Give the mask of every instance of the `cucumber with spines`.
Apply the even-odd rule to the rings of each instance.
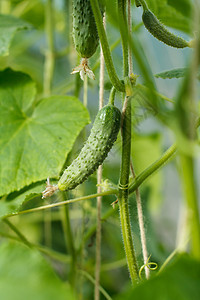
[[[90,0],[73,0],[73,36],[75,47],[77,51],[83,59],[84,58],[88,58],[92,56],[96,51],[97,48],[99,44],[99,38],[95,21],[94,17],[90,3]]]
[[[190,46],[190,44],[182,38],[170,32],[157,18],[148,8],[144,8],[144,5],[143,7],[143,14],[142,16],[143,22],[147,30],[156,38],[162,42],[172,47],[179,48],[191,47]]]
[[[103,162],[107,156],[113,145],[117,137],[120,127],[121,114],[118,108],[117,109],[114,105],[108,104],[101,109],[98,113],[96,117],[90,134],[79,155],[63,173],[58,183],[58,190],[64,191],[73,189],[80,184],[86,180]]]

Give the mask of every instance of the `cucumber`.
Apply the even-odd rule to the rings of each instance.
[[[79,53],[82,58],[88,58],[92,56],[96,51],[97,48],[99,44],[99,38],[95,21],[94,17],[90,3],[90,0],[73,0],[73,37],[76,50]]]
[[[79,155],[63,173],[58,183],[58,190],[64,191],[73,189],[77,186],[83,182],[97,169],[99,165],[101,165],[107,156],[113,145],[117,137],[120,127],[121,114],[118,108],[117,109],[114,105],[108,104],[101,109],[98,113],[96,117],[88,139],[82,149]]]
[[[179,48],[183,48],[188,47],[190,46],[188,42],[183,39],[182,38],[175,35],[166,29],[166,28],[157,18],[148,8],[146,8],[143,10],[143,14],[142,16],[143,22],[148,31],[156,38],[162,42],[172,47]]]

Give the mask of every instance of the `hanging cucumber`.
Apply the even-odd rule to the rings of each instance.
[[[47,186],[43,193],[43,198],[50,196],[58,189],[64,191],[73,189],[80,184],[86,180],[103,162],[107,156],[117,138],[118,133],[120,128],[121,114],[118,108],[113,105],[111,100],[108,105],[104,106],[98,113],[96,117],[88,139],[82,149],[79,155],[63,173],[58,183],[56,186],[52,185],[47,180]],[[115,94],[111,94],[111,98],[113,98]]]
[[[94,17],[90,3],[90,0],[73,0],[73,38],[76,50],[79,53],[82,58],[88,58],[92,56],[96,51],[97,48],[99,44],[99,39],[96,25]]]
[[[77,158],[73,161],[71,165],[65,170],[58,183],[58,189],[62,191],[67,190],[73,189],[84,181],[97,169],[99,165],[101,165],[107,156],[117,138],[120,127],[121,112],[114,105],[110,105],[110,104],[103,107],[98,113],[96,117],[89,137]]]
[[[148,8],[147,4],[146,4],[145,0],[138,0],[138,5],[140,3],[143,7],[143,12],[142,19],[145,26],[148,31],[156,38],[162,42],[172,47],[179,48],[191,47],[191,44],[180,37],[170,32],[157,18]]]
[[[73,0],[73,37],[74,43],[76,50],[82,58],[80,66],[74,68],[72,74],[79,72],[82,79],[84,79],[84,74],[87,74],[89,78],[95,79],[93,72],[90,69],[88,65],[88,59],[95,53],[97,48],[99,44],[99,38],[95,21],[94,17],[90,3],[90,0]]]

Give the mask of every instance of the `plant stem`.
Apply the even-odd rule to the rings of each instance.
[[[188,212],[188,223],[190,227],[191,239],[191,251],[194,257],[198,259],[200,259],[200,226],[198,208],[197,194],[195,182],[194,171],[194,162],[193,158],[185,154],[181,154],[180,157],[181,161],[182,173],[181,171],[183,182],[183,187],[187,204]]]
[[[148,255],[146,239],[145,231],[143,214],[141,197],[140,192],[138,187],[135,191],[136,195],[136,201],[137,207],[138,219],[140,234],[142,248],[142,252],[143,256],[144,265],[147,263],[148,259]],[[145,274],[147,279],[148,279],[150,275],[150,271],[148,267],[146,265],[145,270]],[[135,178],[135,174],[132,163],[131,164],[131,169],[133,177]]]
[[[31,243],[27,240],[21,232],[20,233],[21,236],[23,236],[23,238],[10,235],[6,233],[0,231],[0,236],[14,240],[18,242],[21,242],[26,245],[36,249],[42,253],[59,261],[66,263],[70,263],[71,259],[70,257],[63,254],[55,251],[49,248],[47,248],[43,246]],[[18,228],[16,232],[15,230],[14,230],[17,235],[19,236],[17,232],[18,231],[19,232]]]
[[[16,226],[12,224],[9,220],[5,218],[4,220],[3,218],[4,223],[6,223],[10,228],[13,232],[15,232],[20,239],[26,246],[30,247],[32,246],[31,244],[21,232],[20,232]]]
[[[78,272],[84,276],[91,282],[94,284],[95,284],[95,279],[87,272],[83,270],[79,270]],[[112,299],[108,294],[103,288],[102,286],[99,286],[99,290],[102,294],[103,296],[104,294],[105,299],[109,300],[113,300]]]
[[[128,76],[129,71],[128,56],[128,42],[127,38],[123,33],[123,27],[125,27],[126,19],[126,0],[118,0],[118,10],[119,24],[121,37],[122,41],[123,57],[123,67],[124,77]]]
[[[104,56],[105,62],[110,79],[113,85],[118,90],[122,92],[126,91],[125,90],[125,86],[124,85],[119,79],[116,73],[113,63],[112,59],[111,54],[108,43],[107,38],[104,27],[103,25],[101,12],[99,7],[98,0],[90,0],[91,5],[95,19],[99,36],[103,52]]]
[[[115,98],[116,92],[115,86],[114,88],[113,86],[110,92],[109,98],[109,102],[107,102],[111,105],[114,105]]]
[[[88,99],[87,101],[88,95],[88,76],[86,75],[84,76],[84,80],[83,95],[83,104],[87,109],[87,105]]]
[[[149,176],[153,174],[169,160],[175,153],[177,149],[177,148],[176,144],[173,144],[160,158],[148,167],[142,172],[138,175],[130,185],[129,189],[129,193],[133,193]]]
[[[51,94],[51,91],[53,76],[55,62],[54,53],[54,17],[53,0],[47,0],[45,7],[45,25],[47,40],[47,49],[45,55],[44,74],[44,95],[47,96]]]
[[[138,268],[136,260],[134,247],[133,244],[131,228],[130,221],[128,203],[128,198],[129,192],[128,188],[129,184],[130,157],[131,147],[131,137],[130,139],[131,131],[131,101],[126,97],[124,105],[125,108],[122,113],[123,114],[122,121],[122,157],[120,177],[118,197],[119,202],[120,214],[120,218],[123,238],[127,261],[131,279],[133,284],[138,283]]]
[[[95,276],[95,300],[99,300],[100,296],[99,290],[100,280],[101,257],[101,213],[102,201],[102,197],[97,197],[97,220],[96,241],[96,255]],[[104,58],[102,48],[100,45],[100,72],[99,93],[99,108],[100,110],[103,106],[104,94]],[[101,186],[100,186],[102,178],[102,166],[101,164],[98,168],[97,173],[97,182],[98,186],[97,189],[97,193],[101,193]],[[105,24],[106,20],[105,17],[105,13],[104,12],[103,22],[105,28]]]
[[[196,125],[194,120],[197,118],[198,110],[197,105],[194,101],[198,99],[197,91],[196,78],[199,69],[200,61],[200,31],[199,27],[200,23],[200,5],[196,2],[195,8],[193,12],[194,27],[193,29],[197,37],[194,43],[194,49],[190,66],[189,71],[185,78],[179,97],[177,100],[177,112],[179,112],[179,125],[182,132],[181,133],[187,140],[188,145],[186,153],[183,149],[182,144],[180,144],[180,158],[181,162],[183,187],[184,192],[187,206],[188,216],[188,220],[189,228],[191,236],[191,253],[196,259],[200,259],[200,223],[199,216],[198,197],[198,193],[197,186],[195,180],[195,159],[193,155],[193,150],[191,144],[195,142],[196,137],[196,133],[195,129]]]
[[[73,287],[75,285],[76,271],[76,253],[73,240],[73,236],[71,226],[69,214],[69,206],[63,206],[62,213],[62,222],[64,234],[68,251],[71,256],[71,263],[70,276],[70,280]],[[62,196],[64,200],[64,195],[66,195],[66,193],[62,193]]]
[[[144,265],[148,262],[148,255],[146,239],[144,223],[143,212],[142,207],[142,203],[141,196],[139,188],[138,187],[135,191],[136,197],[137,211],[138,215],[138,219],[140,234],[142,250]],[[128,30],[131,37],[132,30],[131,21],[132,20],[131,15],[131,0],[128,0]],[[129,44],[129,75],[130,77],[133,72],[132,61],[132,56],[130,46]],[[149,278],[150,272],[149,268],[146,265],[145,270],[145,274],[147,279]],[[134,178],[136,177],[135,174],[132,162],[131,160],[130,166],[133,177]]]
[[[131,37],[132,31],[132,24],[131,9],[131,0],[128,0],[128,30]],[[132,55],[130,47],[130,46],[129,44],[128,51],[128,61],[129,73],[129,77],[133,72],[133,66],[132,59]]]

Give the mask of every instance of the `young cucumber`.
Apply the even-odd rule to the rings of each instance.
[[[121,114],[118,108],[117,109],[114,105],[108,104],[101,109],[98,113],[96,117],[90,134],[86,142],[77,158],[73,161],[71,165],[65,170],[58,183],[58,189],[62,191],[67,190],[73,189],[77,186],[83,182],[97,169],[99,165],[101,165],[107,156],[115,141],[117,137],[120,127]]]
[[[73,36],[75,47],[77,51],[83,59],[84,58],[88,58],[92,56],[95,52],[97,48],[99,43],[99,39],[96,25],[94,17],[90,3],[90,0],[73,0]]]
[[[142,16],[143,22],[148,31],[156,38],[162,42],[170,46],[177,48],[181,48],[190,47],[189,43],[180,37],[177,36],[168,31],[163,25],[156,17],[148,8],[146,8],[143,10],[143,14]]]

